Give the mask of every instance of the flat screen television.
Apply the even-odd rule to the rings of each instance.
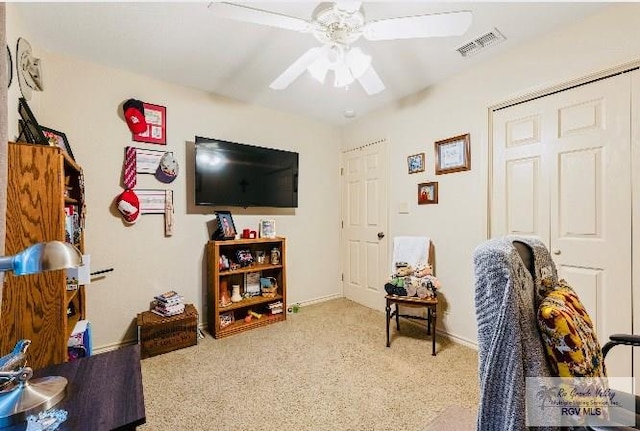
[[[272,207],[293,208],[298,207],[298,153],[208,138],[196,137],[195,142],[195,204],[202,206]]]

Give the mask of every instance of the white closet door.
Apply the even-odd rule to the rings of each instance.
[[[492,235],[514,234],[539,236],[551,250],[561,278],[565,278],[577,292],[594,322],[601,344],[613,333],[630,333],[632,329],[631,248],[631,231],[630,74],[623,74],[498,111],[494,114]],[[631,377],[631,349],[614,349],[606,359],[609,376]],[[632,391],[630,382],[628,386],[617,388]]]

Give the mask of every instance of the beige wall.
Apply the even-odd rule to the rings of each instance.
[[[99,348],[135,338],[134,320],[138,312],[148,309],[152,296],[172,288],[184,295],[187,302],[195,304],[204,322],[205,280],[204,246],[209,236],[208,224],[213,220],[213,207],[200,214],[188,207],[187,196],[191,186],[186,180],[193,171],[186,151],[196,135],[214,137],[300,152],[299,208],[285,211],[232,209],[237,229],[248,227],[256,229],[261,216],[272,215],[276,222],[277,234],[288,237],[288,293],[290,302],[306,302],[341,294],[338,257],[339,249],[339,178],[339,134],[335,129],[310,120],[221,98],[214,95],[168,84],[146,77],[44,52],[32,41],[34,54],[43,59],[46,91],[36,95],[30,104],[40,123],[66,133],[77,161],[84,169],[86,183],[87,221],[85,239],[87,252],[91,255],[92,271],[112,267],[116,270],[87,287],[88,316],[94,327],[94,346]],[[180,165],[180,176],[167,187],[174,190],[175,234],[169,238],[164,237],[164,220],[162,215],[144,215],[135,226],[126,226],[113,208],[113,201],[122,190],[120,186],[124,147],[132,144],[130,133],[119,112],[119,104],[131,97],[166,106],[168,130],[166,149],[174,152]],[[10,4],[7,9],[10,26],[7,39],[14,45],[18,36],[28,36],[28,26],[21,25]],[[9,99],[10,115],[9,136],[15,136],[17,129],[17,86],[13,86]],[[138,175],[138,188],[168,188],[150,175]],[[158,150],[166,147],[135,143],[140,147]]]
[[[290,301],[298,302],[339,295],[339,178],[337,174],[340,148],[348,148],[385,137],[390,140],[390,235],[431,235],[436,247],[438,277],[442,280],[446,307],[442,322],[444,329],[459,339],[474,344],[476,335],[471,252],[486,236],[488,107],[506,99],[640,58],[640,41],[634,34],[640,23],[640,4],[616,4],[580,23],[544,37],[353,123],[339,134],[335,129],[297,117],[246,105],[117,70],[109,69],[34,49],[44,60],[47,90],[33,99],[32,106],[42,124],[67,132],[77,159],[86,171],[89,215],[86,238],[94,270],[114,266],[115,272],[88,287],[88,312],[95,329],[95,345],[101,347],[133,338],[133,320],[137,312],[146,309],[153,294],[173,287],[181,292],[203,312],[203,249],[212,215],[192,214],[187,210],[187,143],[196,134],[300,151],[301,159],[301,200],[295,215],[276,215],[278,231],[289,238],[289,274]],[[118,105],[129,96],[168,106],[168,149],[176,153],[183,173],[171,186],[175,193],[176,235],[164,239],[162,216],[144,216],[136,226],[125,227],[110,206],[120,190],[119,184],[123,148],[131,142],[125,125],[119,117]],[[438,176],[434,176],[433,141],[468,132],[472,135],[472,171]],[[439,181],[439,205],[416,206],[416,183],[433,180]],[[29,37],[28,26],[22,24],[8,5],[7,10],[7,40],[13,45],[18,36]],[[406,172],[406,156],[423,151],[427,153],[427,172],[409,176]],[[18,117],[14,109],[18,95],[16,83],[9,92],[9,134],[14,136]],[[255,226],[260,214],[235,215],[237,227]],[[161,187],[153,178],[141,178],[141,187]],[[398,205],[410,202],[410,214],[398,214]]]
[[[390,236],[427,234],[434,240],[437,258],[437,274],[443,285],[442,291],[447,309],[442,313],[444,329],[453,335],[472,344],[476,342],[472,254],[475,247],[487,238],[487,223],[488,107],[512,97],[590,74],[597,71],[640,58],[640,40],[635,35],[640,25],[640,4],[622,4],[609,7],[579,23],[546,36],[450,79],[443,83],[362,119],[343,131],[344,148],[381,137],[389,137],[391,151],[390,218]],[[471,133],[472,170],[467,172],[435,176],[433,145],[434,141],[465,133]],[[418,206],[416,202],[417,182],[439,181],[439,205]],[[426,151],[427,169],[423,174],[407,175],[406,156]],[[398,205],[403,202],[410,202],[410,214],[398,214]]]

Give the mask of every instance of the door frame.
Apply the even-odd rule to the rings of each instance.
[[[388,262],[391,250],[391,242],[389,241],[390,211],[390,179],[389,142],[388,138],[381,138],[356,147],[346,147],[341,150],[340,155],[339,173],[340,179],[340,237],[340,262],[341,284],[340,288],[342,297],[345,297],[345,282],[344,278],[347,255],[346,239],[344,232],[345,209],[343,204],[345,191],[344,188],[343,175],[345,155],[353,151],[358,151],[373,145],[382,144],[383,155],[382,161],[386,166],[384,181],[385,181],[386,193],[385,199],[378,204],[383,206],[386,213],[386,224],[384,228],[385,235],[387,242],[384,252]],[[384,280],[380,280],[382,285],[384,284]],[[383,298],[381,296],[381,305]]]

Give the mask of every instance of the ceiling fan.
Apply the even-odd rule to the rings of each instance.
[[[209,7],[217,16],[252,23],[312,34],[323,45],[309,49],[303,54],[270,84],[270,88],[277,90],[285,89],[307,70],[314,78],[323,83],[329,70],[334,71],[334,87],[347,87],[357,80],[369,96],[384,91],[385,87],[372,65],[372,59],[359,48],[351,45],[361,37],[371,41],[451,36],[456,36],[464,34],[472,22],[472,12],[466,11],[422,15],[366,21],[361,1],[347,0],[339,0],[332,3],[320,3],[314,11],[310,20],[302,19],[238,4],[223,2],[211,2]]]

